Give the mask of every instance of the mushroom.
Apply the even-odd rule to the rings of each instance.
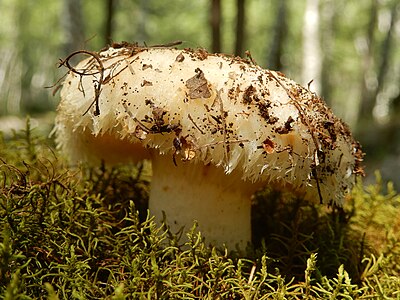
[[[322,100],[313,93],[278,72],[262,69],[250,60],[219,54],[209,54],[204,50],[178,49],[166,47],[140,47],[128,44],[116,44],[100,52],[80,51],[72,54],[63,62],[70,70],[63,84],[55,125],[56,141],[59,148],[72,161],[120,163],[150,159],[152,163],[152,177],[149,210],[160,223],[164,212],[170,229],[175,232],[184,227],[188,228],[196,220],[207,242],[241,248],[251,241],[251,196],[260,188],[267,185],[290,190],[310,201],[342,205],[345,193],[353,186],[355,175],[363,173],[360,164],[363,155],[360,146],[353,138],[347,126],[335,116]],[[79,52],[89,56],[72,68],[68,60]]]

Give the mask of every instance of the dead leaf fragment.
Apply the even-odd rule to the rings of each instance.
[[[271,140],[267,138],[262,144],[262,146],[264,150],[267,154],[272,154],[275,150],[274,151],[275,145],[275,143]]]
[[[134,136],[140,140],[142,140],[146,139],[148,133],[139,126],[136,126],[134,133]]]
[[[176,57],[176,61],[179,62],[183,62],[185,58],[183,54],[181,53]]]
[[[152,82],[145,80],[144,80],[141,85],[142,87],[147,86],[153,86]]]
[[[189,90],[188,96],[192,99],[203,98],[207,98],[211,97],[211,93],[208,85],[208,81],[206,79],[202,70],[198,68],[196,70],[195,69],[196,75],[186,81],[186,86]]]
[[[150,64],[143,64],[142,69],[143,71],[150,68],[151,69],[154,67]]]
[[[181,150],[180,152],[182,156],[182,160],[185,161],[189,161],[195,158],[196,154],[196,148],[193,139],[189,136],[185,136],[187,137],[180,137],[180,142]]]

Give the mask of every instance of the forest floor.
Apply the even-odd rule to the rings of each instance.
[[[374,298],[391,299],[400,297],[400,196],[390,183],[384,183],[377,172],[373,184],[365,184],[360,180],[347,199],[342,209],[307,203],[289,194],[266,189],[255,195],[253,206],[253,244],[244,251],[212,247],[205,244],[196,224],[182,232],[186,239],[171,233],[156,224],[146,210],[150,180],[141,167],[123,166],[110,169],[104,167],[71,169],[58,154],[48,133],[51,129],[51,121],[31,118],[22,129],[11,131],[11,135],[0,137],[0,296],[9,299],[34,299],[38,298],[59,299],[123,299],[127,298],[150,299],[326,299],[359,299]],[[31,124],[50,124],[46,130],[32,128]]]

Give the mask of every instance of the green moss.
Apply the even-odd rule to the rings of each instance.
[[[389,183],[385,187],[378,174],[375,185],[364,186],[360,181],[342,209],[309,204],[288,194],[271,191],[260,192],[254,199],[253,221],[255,246],[244,254],[210,247],[204,244],[195,223],[192,229],[184,233],[188,238],[186,242],[158,227],[147,211],[148,181],[141,166],[108,169],[104,167],[69,169],[53,150],[51,141],[37,136],[30,130],[28,121],[26,131],[18,132],[12,140],[0,140],[0,296],[5,299],[129,299],[285,299],[314,298],[318,299],[387,298],[398,298],[400,287],[400,254],[399,211],[400,197]]]

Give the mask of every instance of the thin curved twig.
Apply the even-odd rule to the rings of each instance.
[[[306,117],[304,110],[297,101],[296,98],[290,90],[270,71],[268,69],[268,72],[277,83],[285,90],[291,101],[297,110],[302,121],[310,131],[311,137],[316,148],[315,153],[313,156],[313,162],[315,166],[312,170],[312,174],[316,181],[319,199],[321,204],[323,203],[323,199],[320,187],[320,182],[317,170],[317,166],[319,165],[319,155],[325,155],[322,149],[321,144],[315,135],[315,130],[314,126],[310,123]]]
[[[99,55],[95,52],[84,50],[80,50],[72,53],[64,59],[65,60],[60,61],[60,66],[65,66],[72,72],[81,76],[80,77],[97,74],[95,73],[84,73],[88,70],[85,70],[82,72],[74,68],[70,63],[70,59],[76,55],[81,54],[86,54],[90,56],[96,60],[99,66],[98,72],[100,75],[98,82],[94,87],[95,91],[95,98],[83,114],[83,116],[88,113],[88,112],[93,105],[95,105],[95,109],[94,114],[96,116],[100,115],[99,101],[99,97],[101,92],[101,87],[104,81],[104,66]]]

